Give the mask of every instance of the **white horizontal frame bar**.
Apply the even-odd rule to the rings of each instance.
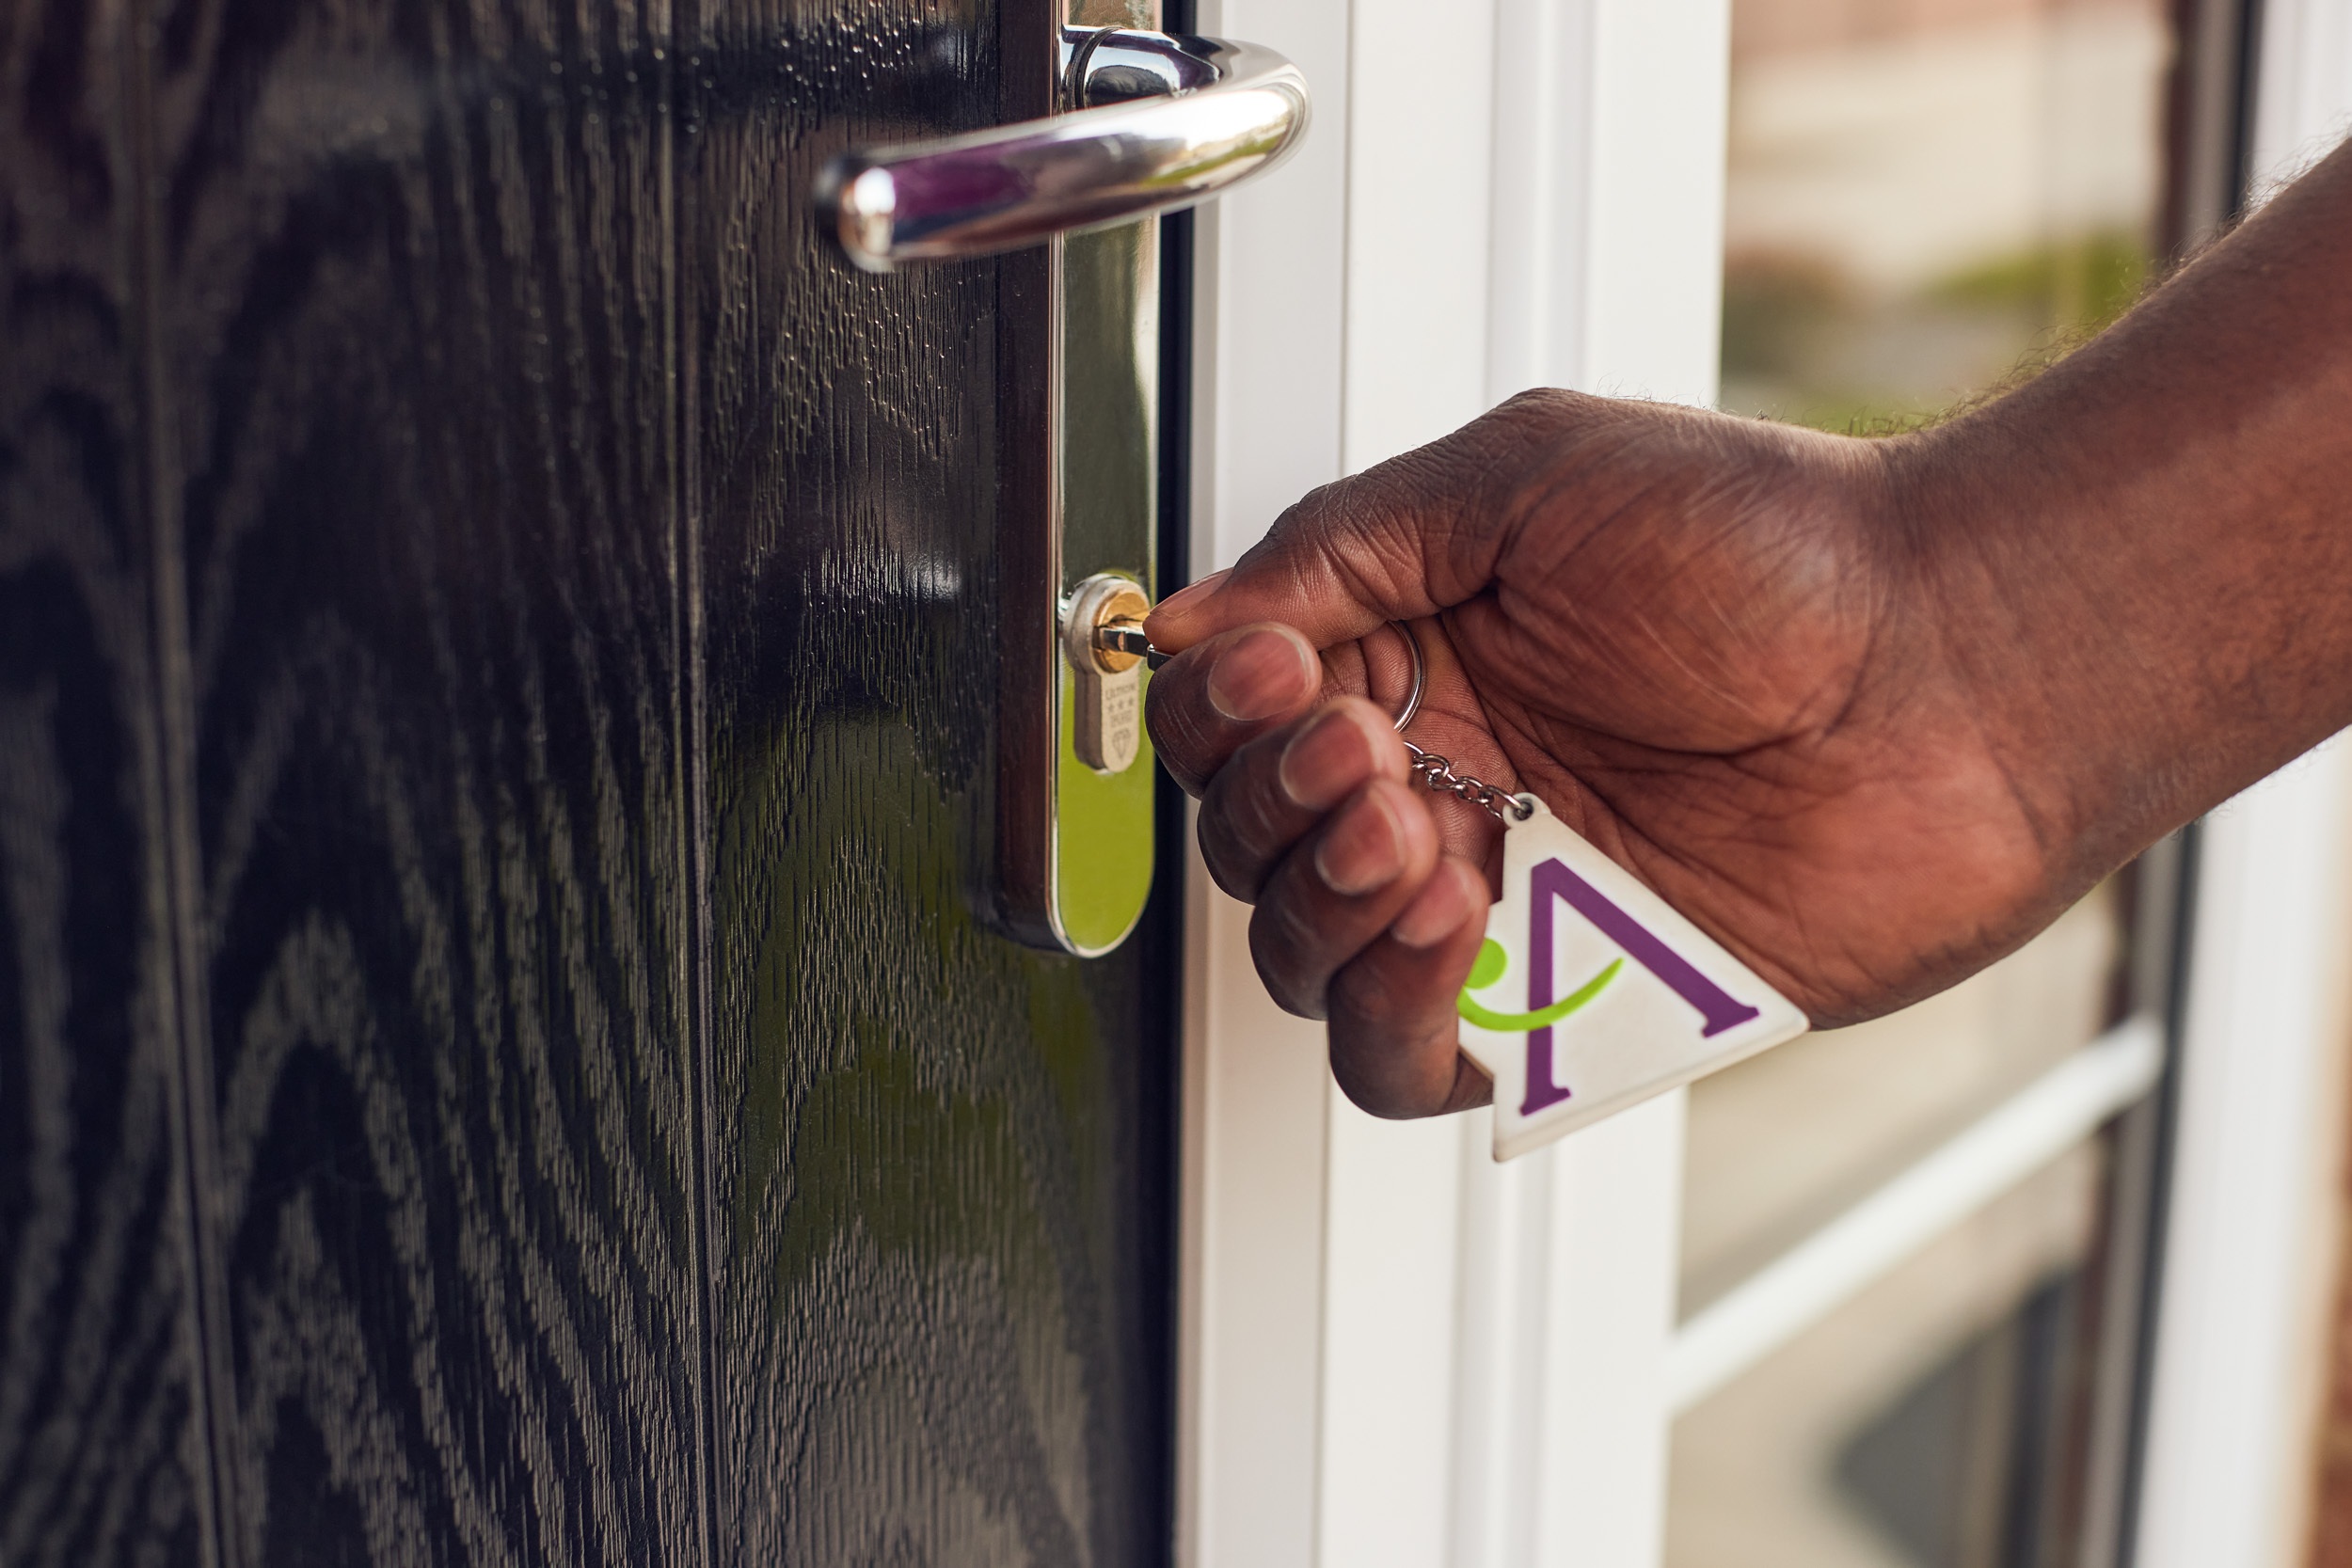
[[[2129,1020],[2086,1046],[1922,1160],[1891,1180],[1690,1320],[1676,1333],[1666,1367],[1671,1408],[1677,1415],[1696,1405],[1989,1201],[2009,1190],[2150,1092],[2163,1070],[2162,1031],[2152,1017]]]

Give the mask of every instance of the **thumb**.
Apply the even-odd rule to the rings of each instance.
[[[1286,511],[1235,565],[1173,595],[1155,609],[1145,624],[1152,642],[1173,653],[1236,626],[1270,621],[1295,626],[1319,649],[1360,638],[1387,622],[1424,618],[1474,596],[1490,580],[1511,507],[1489,465],[1461,463],[1461,434],[1319,489]]]

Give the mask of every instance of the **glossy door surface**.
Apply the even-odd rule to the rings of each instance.
[[[1042,396],[1022,331],[1033,258],[858,275],[823,248],[808,211],[817,168],[844,146],[1046,113],[1057,18],[1033,0],[25,0],[0,22],[0,1561],[4,1563],[1145,1563],[1164,1556],[1172,1030],[1166,907],[1118,955],[1092,963],[1017,947],[985,923],[995,791],[997,572],[1039,477],[1018,436]]]

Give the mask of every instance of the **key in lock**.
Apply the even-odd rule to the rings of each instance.
[[[1140,585],[1122,575],[1104,573],[1086,579],[1073,594],[1063,624],[1063,648],[1075,678],[1073,749],[1079,760],[1097,772],[1119,774],[1133,765],[1140,752],[1143,721],[1142,694],[1146,642],[1140,626],[1152,606]]]

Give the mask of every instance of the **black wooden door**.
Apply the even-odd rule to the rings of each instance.
[[[1088,963],[1015,947],[974,916],[993,777],[993,586],[1005,371],[997,262],[865,277],[824,252],[807,214],[816,167],[842,146],[996,121],[1007,39],[1047,35],[1021,0],[11,0],[0,8],[0,1564],[1138,1564],[1166,1555],[1172,1014],[1166,903],[1115,957]]]

